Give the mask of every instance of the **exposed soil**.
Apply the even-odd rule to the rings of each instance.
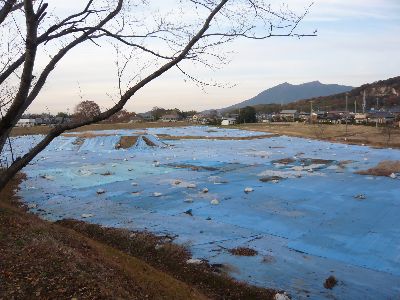
[[[325,281],[324,283],[324,287],[327,289],[331,289],[338,283],[337,279],[333,276],[329,276]]]
[[[386,160],[381,162],[376,166],[367,170],[360,171],[354,172],[357,174],[363,175],[382,176],[389,176],[394,173],[400,173],[400,161],[394,161]]]
[[[200,264],[190,264],[186,262],[192,257],[188,250],[173,243],[174,237],[168,236],[158,237],[146,232],[133,232],[121,229],[105,228],[98,225],[87,224],[81,221],[65,220],[54,223],[44,221],[18,207],[18,199],[13,195],[19,181],[13,181],[0,195],[0,299],[161,299],[274,299],[275,291],[256,287],[235,281],[222,272],[224,266],[213,266],[204,261]]]
[[[147,145],[151,147],[153,147],[157,146],[156,144],[146,137],[144,135],[142,138]]]
[[[105,172],[100,174],[100,175],[105,176],[110,176],[114,174],[115,173],[109,172],[111,171],[107,171]]]
[[[272,161],[272,163],[276,163],[283,164],[285,165],[290,164],[295,162],[295,159],[291,158],[285,158],[281,159]]]
[[[72,143],[74,145],[78,145],[80,146],[84,143],[85,139],[86,138],[81,137],[77,137]]]
[[[304,158],[300,159],[300,162],[307,166],[314,164],[330,164],[335,161],[333,160],[318,159],[310,158]]]
[[[233,255],[240,256],[255,256],[259,253],[255,250],[250,248],[244,247],[239,247],[231,249],[227,250]]]
[[[259,180],[259,181],[264,182],[269,182],[282,180],[285,179],[279,176],[263,176],[265,177],[261,177]]]
[[[134,146],[137,142],[139,136],[122,136],[116,146],[116,149],[128,149]]]
[[[188,164],[168,164],[168,166],[169,166],[180,169],[189,169],[195,171],[214,171],[218,170],[217,168],[213,167],[203,166],[199,166]]]
[[[184,140],[188,139],[193,140],[249,140],[260,139],[271,138],[279,136],[280,135],[274,134],[262,135],[243,137],[239,137],[219,136],[214,137],[208,136],[174,136],[166,134],[159,134],[158,137],[162,139],[171,140]]]
[[[355,161],[351,160],[345,160],[343,161],[339,161],[338,163],[338,167],[342,168],[342,169],[346,167],[347,165],[352,163]]]

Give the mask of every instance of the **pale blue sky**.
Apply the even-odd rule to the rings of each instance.
[[[400,42],[400,0],[316,0],[309,14],[303,23],[301,29],[308,32],[318,28],[318,36],[300,39],[292,38],[275,38],[259,41],[241,39],[228,46],[233,52],[230,64],[215,72],[209,70],[186,65],[186,70],[200,79],[206,81],[212,79],[222,84],[236,84],[231,88],[207,88],[205,92],[191,82],[185,82],[184,77],[176,71],[172,70],[140,91],[127,105],[128,111],[143,112],[155,106],[170,108],[177,107],[186,110],[192,109],[199,110],[223,107],[245,100],[272,86],[284,82],[296,84],[316,80],[326,83],[336,83],[357,86],[362,84],[400,75],[400,60],[399,56]],[[103,107],[109,107],[112,102],[107,94],[115,94],[116,79],[115,75],[116,71],[113,63],[114,53],[109,47],[98,48],[88,45],[73,51],[57,68],[39,99],[29,111],[34,112],[42,111],[46,105],[53,112],[71,110],[80,100],[78,84],[84,98],[96,101]],[[285,1],[299,12],[310,2],[301,0]]]

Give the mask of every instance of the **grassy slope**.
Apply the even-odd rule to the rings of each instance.
[[[172,243],[147,233],[133,233],[125,230],[105,228],[77,221],[69,220],[52,223],[41,220],[37,216],[26,213],[22,208],[17,207],[18,201],[13,195],[19,182],[15,181],[0,194],[0,299],[73,299],[191,299],[273,299],[274,291],[254,287],[234,281],[225,275],[217,268],[204,263],[200,265],[187,265],[186,260],[191,257],[187,250]]]
[[[28,214],[9,203],[12,188],[8,187],[6,191],[1,194],[0,209],[0,299],[24,299],[34,297],[45,299],[70,299],[75,296],[80,299],[107,298],[142,299],[205,299],[207,298],[195,289],[165,273],[154,268],[145,262],[111,247],[86,237],[73,230],[58,225],[43,221],[33,215]]]

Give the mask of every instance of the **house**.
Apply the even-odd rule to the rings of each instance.
[[[298,114],[297,110],[282,110],[279,115],[280,115],[281,118],[286,120],[289,121],[289,120],[293,121],[298,118]]]
[[[367,124],[368,121],[367,114],[361,113],[356,113],[354,116],[355,123],[358,124]]]
[[[155,119],[152,113],[150,112],[145,112],[147,113],[142,113],[138,115],[142,117],[144,121],[151,122],[155,120]]]
[[[201,114],[196,114],[191,117],[191,122],[196,123],[202,123],[203,121],[207,121],[207,117],[206,119],[205,115]]]
[[[383,124],[391,123],[394,122],[395,118],[395,117],[392,113],[384,111],[372,111],[367,114],[368,119],[368,123]]]
[[[35,125],[35,119],[21,119],[17,122],[16,127],[31,127]]]
[[[166,114],[168,115],[163,115],[161,119],[162,122],[176,122],[180,120],[180,116],[177,114]]]
[[[224,118],[221,123],[222,127],[223,126],[235,125],[237,121],[236,122],[236,118]]]

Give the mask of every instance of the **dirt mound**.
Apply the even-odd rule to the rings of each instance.
[[[255,256],[259,253],[255,250],[250,248],[244,247],[239,247],[231,249],[227,250],[233,255],[240,256]]]
[[[121,136],[120,140],[117,144],[116,147],[116,149],[128,149],[134,146],[137,142],[139,136]]]
[[[365,170],[354,172],[357,174],[362,175],[383,176],[391,176],[391,174],[396,173],[400,173],[400,161],[394,161],[386,160],[381,162],[376,166],[367,170]]]
[[[325,280],[324,285],[324,287],[327,289],[331,289],[336,285],[338,281],[337,280],[334,276],[330,276]]]

